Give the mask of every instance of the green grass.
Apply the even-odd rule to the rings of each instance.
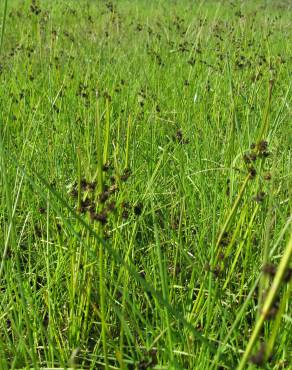
[[[123,369],[290,369],[292,364],[291,245],[291,22],[292,8],[287,1],[174,1],[169,0],[97,1],[10,1],[1,2],[0,119],[0,285],[0,370],[30,368]]]

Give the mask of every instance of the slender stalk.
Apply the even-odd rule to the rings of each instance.
[[[160,277],[162,288],[163,296],[163,300],[164,298],[165,302],[169,303],[169,292],[167,278],[166,268],[165,263],[163,260],[160,243],[157,226],[155,219],[154,208],[153,201],[152,203],[152,215],[154,223],[154,230],[156,245],[156,253],[158,258]],[[164,307],[163,314],[165,321],[165,325],[167,333],[167,336],[169,347],[168,349],[169,353],[170,360],[173,366],[174,357],[173,354],[172,331],[170,323],[169,313],[166,307]]]
[[[102,131],[100,126],[101,124],[99,115],[99,111],[98,100],[96,102],[96,121],[97,141],[97,164],[98,184],[98,190],[100,194],[103,190],[103,171],[102,144]]]
[[[77,199],[78,205],[78,210],[82,209],[81,208],[81,196],[82,198],[81,189],[81,159],[80,148],[77,148],[77,178],[78,196],[78,201]]]
[[[104,252],[102,243],[100,243],[98,252],[99,256],[99,284],[100,304],[101,320],[102,328],[102,332],[101,334],[102,338],[103,352],[105,364],[105,368],[108,369],[109,367],[107,348],[107,340],[106,342],[107,334],[106,336],[107,330],[106,319],[105,298],[105,290],[104,269]]]
[[[131,117],[130,114],[128,118],[127,131],[126,144],[125,165],[125,169],[129,168],[129,146],[130,138],[131,122]]]
[[[283,280],[286,269],[290,262],[292,255],[292,232],[290,238],[288,242],[280,262],[277,272],[273,281],[270,289],[264,302],[261,314],[255,326],[243,356],[238,366],[237,370],[243,370],[250,356],[252,350],[258,337],[271,307],[275,299],[281,284]]]
[[[1,55],[3,43],[4,37],[4,35],[6,23],[7,10],[8,0],[4,0],[4,8],[2,24],[1,31],[0,48],[0,55]]]
[[[230,211],[222,228],[216,243],[215,250],[216,251],[219,246],[221,242],[225,232],[227,231],[231,221],[234,216],[236,212],[240,202],[243,196],[245,190],[250,179],[250,175],[247,175],[243,183],[235,201]]]
[[[103,164],[107,164],[106,163],[108,159],[109,144],[110,132],[110,120],[109,103],[109,99],[106,99],[106,118],[105,137],[104,143],[103,160]]]

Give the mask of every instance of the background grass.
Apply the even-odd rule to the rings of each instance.
[[[286,1],[118,1],[26,1],[8,1],[6,24],[1,55],[0,144],[1,185],[0,232],[1,262],[0,369],[58,367],[140,369],[235,369],[239,363],[266,298],[266,294],[291,234],[291,49],[291,8]],[[291,267],[282,273],[280,288],[258,336],[248,367],[262,366],[268,369],[290,368],[291,360]]]

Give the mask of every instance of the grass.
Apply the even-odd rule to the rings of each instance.
[[[0,287],[0,369],[50,368],[111,369],[289,369],[292,361],[291,260],[291,62],[291,6],[286,1],[144,1],[13,1],[1,3],[0,196]]]

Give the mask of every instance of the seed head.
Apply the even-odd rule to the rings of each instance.
[[[134,214],[137,216],[141,215],[143,209],[143,205],[142,203],[138,203],[135,207],[134,205]]]
[[[255,178],[257,173],[255,168],[252,166],[251,167],[250,166],[248,170],[249,174],[249,178],[251,179],[254,179]]]
[[[268,264],[264,265],[262,269],[263,273],[264,273],[272,277],[274,277],[277,271],[277,269],[275,265],[271,263],[266,263]]]
[[[259,366],[263,365],[265,361],[265,357],[266,347],[264,343],[262,343],[257,353],[251,356],[250,358],[250,362],[254,364]]]

